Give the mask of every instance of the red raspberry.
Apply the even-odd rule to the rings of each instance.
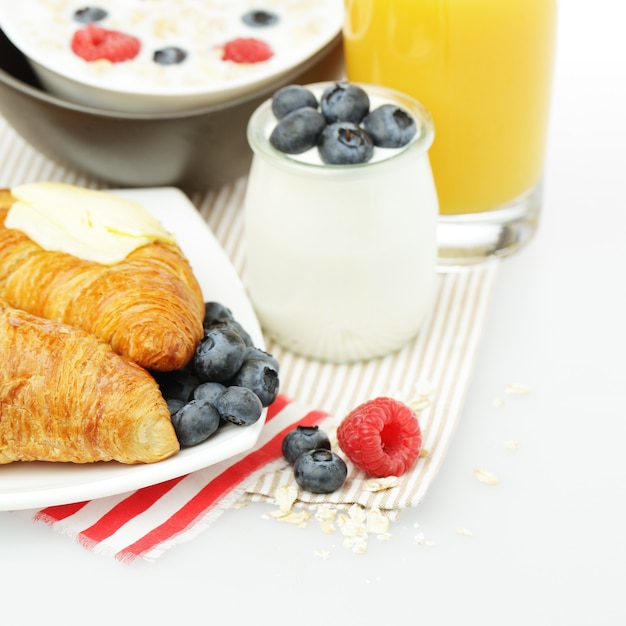
[[[407,405],[397,400],[386,397],[380,397],[364,403],[352,410],[341,423],[337,431],[337,438],[340,447],[353,464],[372,477],[398,476],[409,470],[418,458],[422,442],[421,431],[416,413]]]
[[[239,63],[255,63],[265,61],[273,56],[273,52],[270,46],[266,43],[258,39],[252,38],[238,38],[230,41],[225,44],[223,50],[222,60],[227,60]]]
[[[74,53],[87,61],[93,61],[104,59],[114,62],[120,62],[130,60],[138,55],[141,45],[140,40],[133,36],[122,32],[106,29],[90,24],[86,27],[76,31],[72,39],[71,46]]]

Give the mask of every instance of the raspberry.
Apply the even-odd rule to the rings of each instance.
[[[86,61],[93,61],[104,59],[114,62],[120,62],[130,60],[138,55],[141,45],[140,40],[131,35],[117,31],[106,29],[90,24],[85,27],[76,31],[72,39],[71,46],[74,53]]]
[[[380,397],[361,404],[350,412],[341,423],[337,431],[337,438],[340,447],[353,464],[370,476],[378,478],[394,475],[398,476],[409,470],[418,458],[422,442],[421,430],[415,412],[403,402],[387,397]]]
[[[268,44],[258,39],[252,38],[236,38],[224,44],[222,60],[231,61],[238,63],[255,63],[265,61],[273,56],[273,52]]]

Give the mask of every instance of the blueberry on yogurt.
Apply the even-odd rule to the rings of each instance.
[[[318,146],[319,153],[322,160],[325,164],[340,165],[365,163],[372,158],[374,146],[372,138],[365,130],[356,124],[348,122],[336,122],[325,127],[320,136]]]
[[[318,109],[318,102],[316,96],[308,89],[299,85],[288,85],[278,90],[273,96],[272,101],[272,111],[277,119],[282,119],[289,113],[300,108],[309,107],[314,109]]]
[[[73,15],[74,20],[82,24],[86,24],[98,22],[104,20],[108,15],[107,11],[99,7],[86,6],[75,11]]]
[[[372,138],[375,145],[380,147],[391,148],[399,148],[408,144],[417,133],[417,126],[414,118],[401,108],[393,104],[384,104],[370,112],[364,119],[362,125]]]
[[[274,128],[269,139],[271,146],[287,154],[300,154],[315,146],[321,133],[325,126],[324,117],[315,109],[311,107],[303,107],[295,110],[287,114]]]
[[[321,112],[328,123],[332,123],[340,121],[351,122],[358,125],[368,113],[370,104],[369,97],[365,91],[357,85],[349,83],[336,83],[326,88],[321,97]]]

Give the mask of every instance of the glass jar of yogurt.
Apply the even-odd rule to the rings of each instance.
[[[370,110],[383,103],[392,103],[412,115],[418,130],[409,144],[401,148],[376,148],[370,161],[353,165],[327,165],[318,157],[316,147],[300,155],[284,154],[270,145],[269,136],[276,123],[270,99],[261,105],[250,118],[247,138],[254,153],[245,197],[246,286],[260,322],[268,336],[286,349],[303,356],[331,362],[350,362],[382,356],[402,348],[419,332],[432,307],[436,280],[438,203],[428,155],[434,134],[431,117],[420,103],[408,96],[379,86],[361,85],[370,98]],[[330,82],[305,86],[319,98]]]

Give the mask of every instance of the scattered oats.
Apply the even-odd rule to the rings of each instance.
[[[316,550],[314,553],[315,556],[324,559],[322,560],[326,560],[331,557],[330,556],[330,552],[326,550]]]
[[[273,517],[279,521],[292,524],[297,525],[303,528],[306,527],[307,523],[311,516],[311,514],[304,510],[297,512],[293,511],[284,513],[280,511],[274,511],[272,514]]]
[[[390,476],[382,478],[376,478],[370,479],[366,481],[364,486],[364,490],[370,492],[377,492],[382,491],[398,486],[400,482],[398,476]]]
[[[434,545],[434,541],[426,540],[425,536],[423,532],[421,532],[414,536],[415,543],[418,545],[430,546]]]
[[[282,485],[276,490],[276,494],[274,500],[275,504],[279,507],[279,512],[287,513],[291,511],[298,495],[298,489],[293,485]]]
[[[372,508],[367,512],[366,525],[367,531],[371,533],[382,534],[387,533],[389,529],[389,519],[377,508]]]
[[[317,509],[315,513],[315,517],[319,524],[322,531],[327,534],[333,534],[335,531],[334,523],[337,516],[337,511],[333,504],[321,504]]]
[[[471,531],[466,528],[462,527],[457,527],[456,529],[456,533],[460,535],[468,536],[472,536],[473,534]]]
[[[431,399],[426,397],[420,397],[410,400],[407,404],[413,411],[418,412],[422,411],[430,406],[431,402]]]
[[[431,455],[430,450],[429,450],[425,448],[421,448],[419,454],[419,458],[426,458],[430,456]]]
[[[508,449],[515,450],[519,449],[520,445],[519,442],[513,440],[509,440],[504,442],[504,446]]]
[[[366,514],[365,509],[357,504],[352,504],[348,511],[349,518],[359,523],[364,523],[366,520]]]
[[[481,482],[485,484],[492,485],[497,485],[499,481],[497,477],[492,473],[485,470],[475,469],[474,472],[474,476]]]
[[[506,403],[505,402],[502,398],[498,397],[495,397],[492,402],[493,406],[498,407],[502,406]]]
[[[353,552],[361,554],[367,552],[368,533],[366,521],[367,521],[367,515],[364,509],[355,503],[348,510],[348,514],[341,514],[338,519],[338,524],[344,537],[342,544],[343,546],[352,550]]]
[[[240,509],[245,508],[248,506],[248,503],[243,501],[239,501],[234,504],[232,508],[236,509]]]
[[[427,408],[432,402],[434,394],[434,387],[429,381],[423,380],[417,383],[415,387],[415,397],[413,397],[409,400],[403,400],[406,404],[412,408],[415,412],[419,412]]]
[[[271,516],[279,521],[293,524],[305,527],[308,520],[312,515],[304,510],[297,512],[293,510],[293,506],[297,498],[298,490],[294,485],[282,485],[276,491],[274,502],[278,505],[278,509],[271,512]]]
[[[527,395],[531,393],[530,389],[528,386],[521,384],[514,383],[506,385],[505,390],[506,394],[517,395]]]
[[[367,538],[353,537],[346,537],[342,543],[343,547],[350,549],[357,554],[365,554],[367,551]]]

